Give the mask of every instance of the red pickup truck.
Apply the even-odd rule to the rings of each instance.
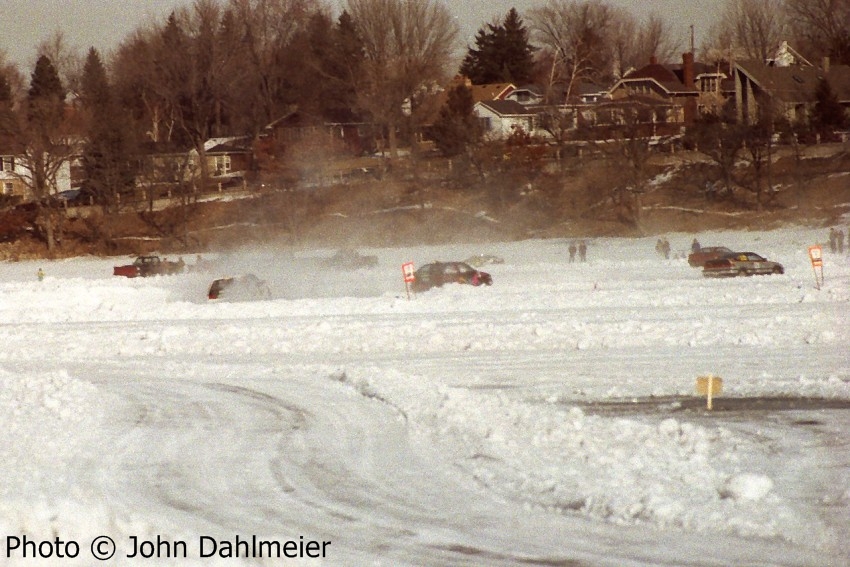
[[[113,270],[113,275],[118,276],[122,276],[131,278],[136,277],[145,277],[157,275],[170,275],[184,272],[185,264],[182,260],[174,261],[163,260],[158,256],[139,256],[132,264],[120,266],[115,266]]]

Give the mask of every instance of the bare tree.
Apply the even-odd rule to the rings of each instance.
[[[534,36],[538,43],[554,55],[553,76],[565,84],[565,98],[568,99],[581,80],[603,80],[611,76],[614,68],[612,51],[607,44],[610,39],[616,11],[600,0],[577,1],[573,0],[549,0],[545,6],[531,10],[529,18]]]
[[[159,37],[160,41],[156,44],[158,68],[161,79],[162,93],[177,123],[198,154],[201,187],[205,186],[209,177],[205,144],[210,137],[222,134],[222,113],[224,105],[235,79],[239,78],[237,71],[239,67],[238,52],[234,52],[233,45],[222,39],[232,39],[231,34],[223,35],[221,31],[230,32],[227,28],[222,27],[223,13],[216,0],[195,0],[191,9],[185,9],[176,13],[176,19],[170,19]]]
[[[318,9],[316,0],[230,0],[229,6],[242,30],[240,50],[244,50],[243,62],[247,67],[247,75],[241,83],[240,97],[248,103],[244,108],[255,131],[283,115],[289,106],[295,102],[287,82],[287,69],[283,64],[286,53],[298,33],[306,28],[311,14]]]
[[[79,89],[79,84],[82,76],[85,58],[80,52],[69,46],[62,31],[57,29],[50,37],[39,44],[36,51],[38,57],[45,56],[52,62],[64,86],[69,93],[77,93]]]
[[[707,47],[716,59],[742,58],[764,60],[772,57],[780,43],[787,38],[787,28],[783,11],[775,0],[727,0],[720,21],[712,29],[710,33],[711,38]]]
[[[752,174],[742,181],[742,185],[751,191],[755,197],[757,209],[762,211],[764,192],[764,182],[767,182],[767,193],[769,197],[773,196],[770,172],[773,148],[772,135],[772,125],[764,120],[751,125],[747,125],[744,131],[743,147],[749,159]]]
[[[850,64],[850,0],[785,0],[784,4],[786,15],[799,49],[812,58],[828,55],[843,64]]]
[[[157,29],[152,27],[137,30],[120,45],[112,62],[114,87],[117,97],[121,104],[135,120],[137,127],[147,141],[157,144],[171,141],[175,126],[175,120],[168,108],[167,100],[159,84],[160,80],[156,69],[155,48]]]
[[[719,171],[721,184],[719,190],[712,190],[710,195],[733,199],[736,184],[735,173],[736,164],[743,148],[747,125],[735,123],[728,115],[720,116],[708,115],[689,128],[686,134],[687,143],[693,146],[696,150],[710,159]]]
[[[614,76],[619,79],[630,71],[644,66],[653,58],[659,61],[672,61],[680,50],[679,43],[673,40],[669,27],[661,17],[654,13],[650,14],[645,21],[639,23],[631,13],[625,10],[617,10],[613,19],[611,29],[611,38],[608,44],[613,52]]]
[[[405,114],[405,105],[410,104],[417,93],[444,79],[453,54],[458,33],[457,24],[445,5],[436,0],[348,0],[348,10],[363,44],[364,54],[363,68],[357,84],[359,105],[372,116],[373,120],[387,131],[390,154],[394,159],[398,154],[397,130],[410,114],[409,108]]]
[[[8,60],[8,55],[4,50],[0,49],[0,74],[5,80],[9,88],[9,98],[15,107],[23,97],[26,89],[25,82],[25,78],[18,68],[16,64]]]
[[[12,140],[22,167],[12,173],[31,191],[36,210],[35,228],[46,243],[50,254],[55,249],[61,227],[62,216],[57,208],[56,194],[61,177],[69,174],[69,163],[76,153],[76,148],[70,145],[72,129],[65,111],[65,99],[66,93],[57,73],[48,57],[40,56],[31,77],[30,86],[25,99],[12,120],[3,120],[4,137]]]
[[[628,101],[611,109],[612,115],[618,125],[601,139],[589,140],[592,149],[601,154],[610,165],[607,177],[612,182],[608,199],[617,218],[643,232],[643,196],[651,190],[650,183],[654,170],[651,166],[650,161],[655,152],[653,145],[655,125],[662,122],[668,109],[667,105],[658,103],[650,104],[640,101]]]

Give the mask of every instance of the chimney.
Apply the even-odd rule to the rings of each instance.
[[[683,82],[686,88],[695,88],[695,83],[694,56],[693,52],[687,52],[683,54]]]
[[[830,68],[830,59],[827,55],[826,57],[823,57],[822,65],[824,74],[829,74]]]
[[[653,54],[650,58],[650,62],[649,60],[650,65],[657,65],[658,63],[657,57],[654,55]]]

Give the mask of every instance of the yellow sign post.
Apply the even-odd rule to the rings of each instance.
[[[705,396],[707,397],[707,409],[712,411],[712,397],[722,393],[722,387],[723,381],[721,377],[715,376],[712,373],[707,375],[697,377],[696,387],[698,395]]]

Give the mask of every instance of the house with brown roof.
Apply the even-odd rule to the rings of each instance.
[[[472,97],[474,102],[494,100],[504,100],[516,87],[511,83],[500,83],[477,85],[472,85],[470,82],[467,86],[471,89]]]
[[[698,92],[695,86],[694,61],[693,53],[684,53],[682,67],[677,69],[667,65],[660,64],[654,56],[649,64],[628,74],[616,82],[609,90],[609,96],[612,100],[616,100],[637,97],[653,98],[666,101],[682,108],[681,119],[683,123],[690,123],[696,119]]]
[[[850,65],[831,65],[828,57],[824,59],[820,67],[813,65],[801,57],[787,54],[788,47],[784,45],[780,50],[784,54],[768,61],[749,60],[736,62],[734,66],[735,96],[738,121],[752,123],[756,121],[763,109],[769,105],[774,114],[785,118],[791,122],[808,122],[816,101],[816,90],[821,80],[826,79],[844,109],[850,109]]]

